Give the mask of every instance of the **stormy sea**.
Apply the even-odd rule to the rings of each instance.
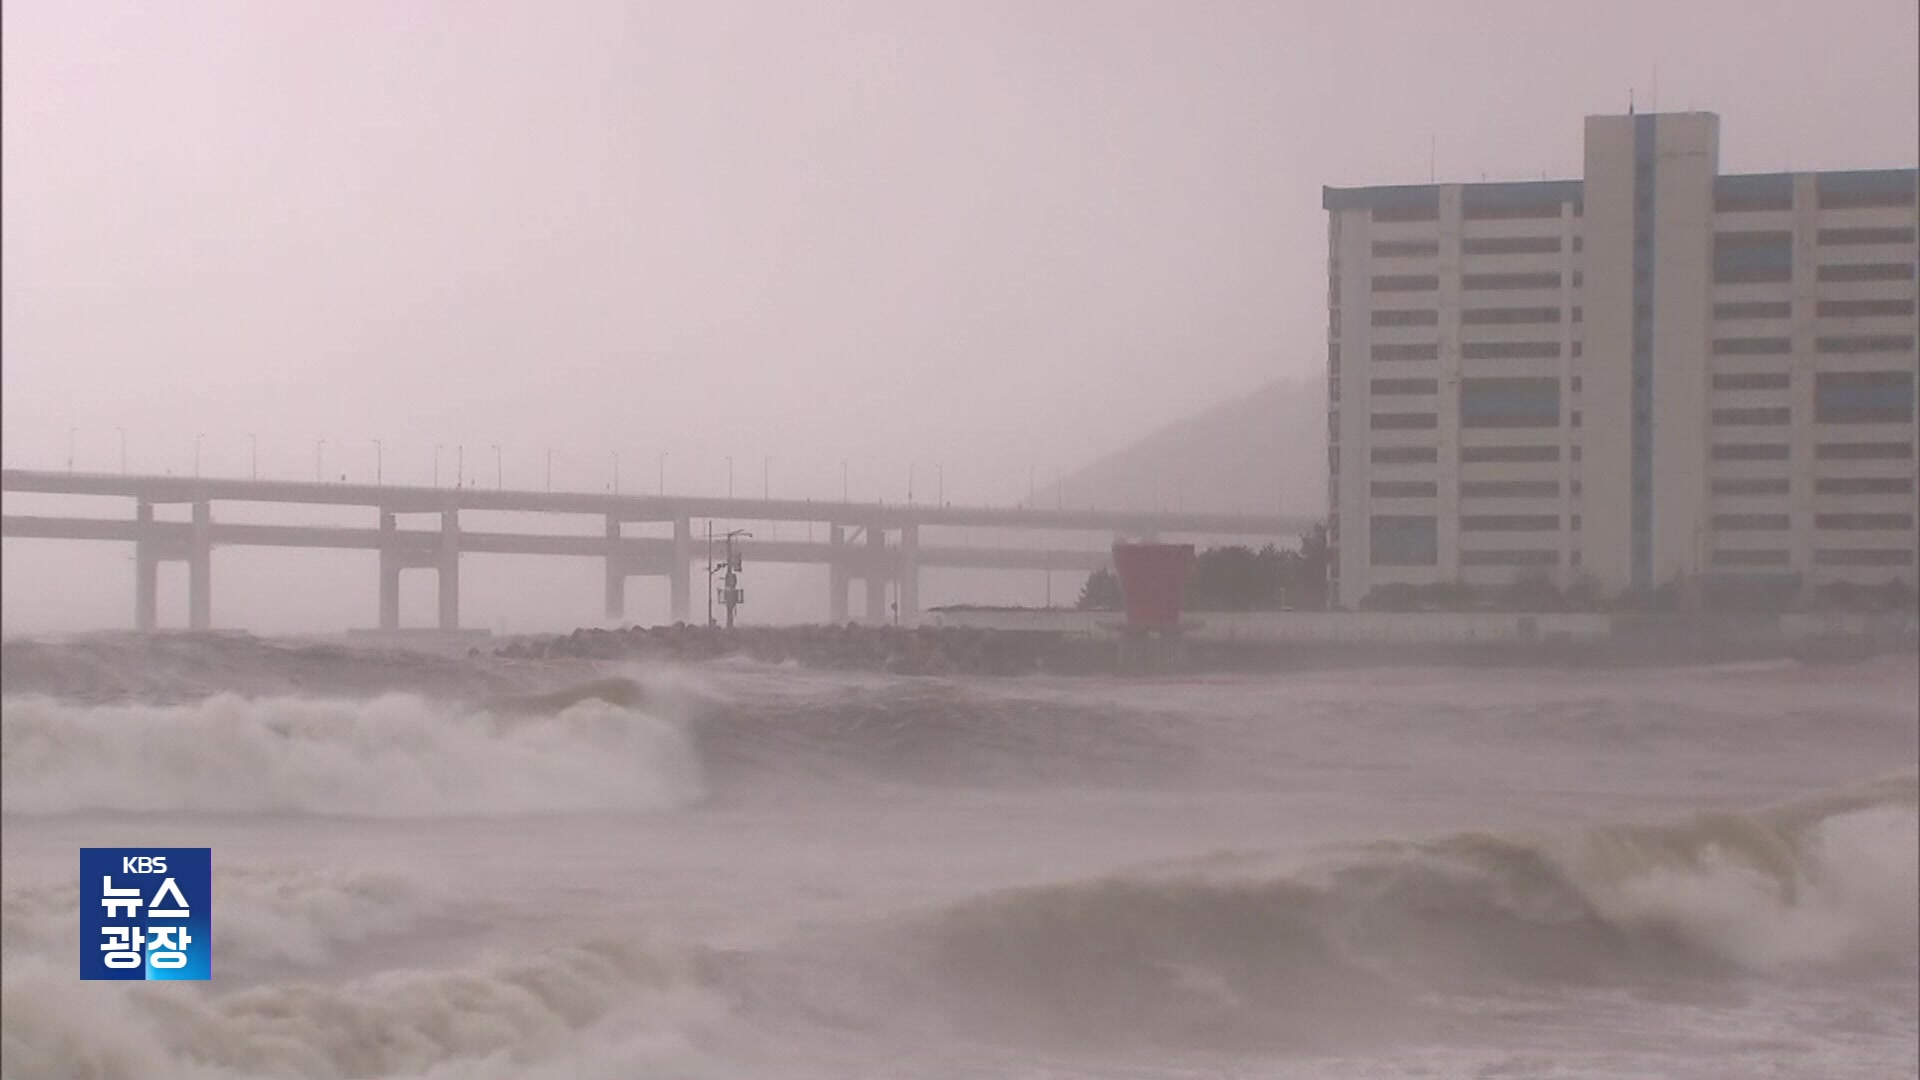
[[[723,662],[682,667],[450,656],[240,637],[107,635],[4,643],[2,1037],[6,1078],[692,1078],[1757,1077],[1886,1078],[1920,1068],[1916,662],[1906,657],[1812,667],[1786,662],[1630,671],[1410,668],[1196,679],[917,678]],[[91,983],[77,979],[76,848],[139,845],[212,847],[212,981]]]

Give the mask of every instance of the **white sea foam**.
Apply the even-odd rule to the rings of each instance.
[[[93,811],[226,813],[309,813],[382,818],[512,815],[557,812],[658,810],[680,804],[700,793],[698,764],[678,724],[590,698],[554,714],[500,720],[396,693],[366,701],[216,696],[191,705],[72,705],[39,698],[7,700],[0,725],[0,804],[8,814],[56,814]]]

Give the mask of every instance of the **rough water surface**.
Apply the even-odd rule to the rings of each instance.
[[[6,1077],[196,1078],[1073,1077],[1889,1077],[1920,1069],[1917,666],[1909,659],[1811,667],[1785,662],[1629,672],[1410,669],[1183,680],[898,678],[723,663],[687,668],[430,656],[240,638],[107,636],[5,643],[0,791],[0,1069]],[[75,848],[135,844],[212,846],[215,872],[214,981],[201,984],[81,983],[76,977]]]

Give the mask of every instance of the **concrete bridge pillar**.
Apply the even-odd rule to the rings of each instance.
[[[905,625],[916,623],[919,613],[919,525],[907,524],[901,529],[898,600],[900,621]]]
[[[605,520],[605,532],[607,540],[607,549],[604,561],[604,613],[607,621],[617,623],[624,620],[624,605],[627,570],[622,558],[619,546],[622,535],[622,522],[617,518],[609,514]]]
[[[866,621],[869,625],[884,625],[886,621],[886,587],[888,579],[886,563],[885,530],[876,526],[868,526],[866,533],[867,557],[865,561],[866,595],[865,599]]]
[[[673,550],[669,573],[671,622],[682,623],[689,621],[691,606],[691,571],[692,541],[691,522],[689,518],[681,517],[674,520]]]
[[[211,630],[211,522],[210,503],[203,500],[193,503],[191,539],[188,555],[189,571],[189,628],[194,631]]]
[[[848,568],[844,526],[834,524],[829,527],[829,624],[843,627],[848,620],[848,598],[850,579]]]
[[[399,592],[400,574],[404,564],[398,551],[394,549],[397,529],[395,514],[384,510],[380,514],[379,525],[381,532],[380,542],[379,625],[380,630],[391,631],[399,629]]]
[[[442,511],[441,543],[438,564],[438,589],[439,629],[444,632],[456,632],[460,625],[459,596],[459,514],[457,510]]]
[[[137,504],[136,519],[138,524],[136,546],[135,628],[144,634],[154,632],[157,628],[158,573],[159,557],[158,546],[152,535],[154,515],[153,504],[142,500]]]

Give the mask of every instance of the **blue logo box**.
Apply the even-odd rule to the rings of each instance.
[[[156,981],[206,980],[210,978],[211,911],[211,848],[81,848],[80,853],[80,977],[84,980],[133,980]]]

